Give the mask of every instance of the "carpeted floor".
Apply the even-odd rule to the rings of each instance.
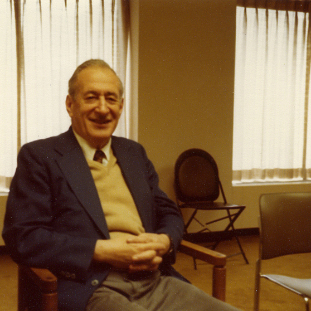
[[[241,255],[228,258],[227,263],[227,280],[226,301],[242,310],[249,311],[253,310],[255,263],[258,256],[258,236],[253,236],[240,238],[250,264],[246,265]],[[304,310],[304,306],[303,299],[297,295],[275,285],[265,280],[262,280],[262,291],[260,303],[260,311],[293,311]],[[12,262],[8,256],[0,253],[0,311],[17,311],[17,269],[16,264]],[[212,271],[211,266],[202,262],[198,261],[198,269],[194,271],[192,258],[183,254],[179,254],[175,268],[195,285],[207,292],[211,294],[211,275]],[[293,276],[297,275],[300,277],[311,277],[311,254],[301,254],[293,256],[287,256],[273,260],[277,268],[276,273],[286,273]],[[235,240],[222,242],[216,250],[228,254],[236,253],[238,250]],[[264,269],[272,268],[272,263],[266,264],[265,262]]]

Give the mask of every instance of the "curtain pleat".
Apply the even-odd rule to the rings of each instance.
[[[67,94],[68,80],[77,66],[86,60],[92,58],[101,58],[111,65],[125,84],[125,98],[130,98],[130,84],[127,72],[130,60],[129,55],[129,11],[128,0],[83,0],[69,1],[61,0],[57,1],[47,0],[34,1],[24,0],[2,0],[0,4],[0,45],[2,49],[0,63],[0,69],[3,74],[0,85],[0,93],[3,94],[1,104],[0,128],[5,135],[0,136],[0,146],[6,146],[7,151],[0,159],[0,192],[7,189],[16,166],[16,156],[19,149],[23,144],[34,140],[56,135],[68,129],[70,120],[65,108],[65,99]],[[130,120],[126,117],[131,109],[131,104],[127,103],[115,134],[121,136],[133,138],[129,135],[131,124],[124,124]]]

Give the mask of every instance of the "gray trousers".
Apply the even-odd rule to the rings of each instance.
[[[175,311],[228,311],[236,311],[239,310],[225,303],[210,296],[201,290],[190,284],[173,277],[161,276],[160,272],[146,273],[140,273],[133,275],[121,272],[111,271],[107,278],[93,294],[88,303],[86,311]]]

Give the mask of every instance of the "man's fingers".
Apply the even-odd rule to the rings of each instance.
[[[133,262],[139,262],[150,261],[154,259],[156,257],[157,253],[155,250],[147,250],[137,254],[133,255],[132,258]]]
[[[162,257],[158,256],[156,256],[149,260],[134,260],[132,264],[129,266],[129,270],[130,272],[145,271],[152,271],[157,270],[159,266],[162,261]],[[147,251],[145,255],[147,257],[151,254],[147,254]],[[143,257],[139,256],[141,257],[140,259]]]
[[[138,236],[133,236],[128,238],[127,241],[127,243],[149,243],[154,241],[154,240],[151,235],[146,234],[142,234]]]
[[[150,265],[145,264],[141,265],[130,265],[129,268],[129,272],[132,273],[142,271],[154,271],[158,270],[159,265]]]

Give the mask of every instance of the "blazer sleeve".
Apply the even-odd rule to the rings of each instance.
[[[83,279],[87,278],[87,272],[91,263],[94,249],[97,238],[83,233],[83,227],[80,231],[73,216],[72,221],[72,231],[65,230],[68,225],[62,224],[62,218],[67,213],[70,218],[70,204],[66,204],[66,186],[54,161],[41,150],[45,148],[35,148],[33,143],[23,146],[19,154],[17,169],[11,184],[4,223],[3,236],[6,245],[12,257],[16,262],[36,267],[48,268],[53,271],[66,271],[72,278]],[[60,204],[64,205],[62,209],[58,208]],[[59,198],[63,198],[61,203]],[[60,193],[62,189],[64,193]],[[57,197],[56,192],[59,192]]]

